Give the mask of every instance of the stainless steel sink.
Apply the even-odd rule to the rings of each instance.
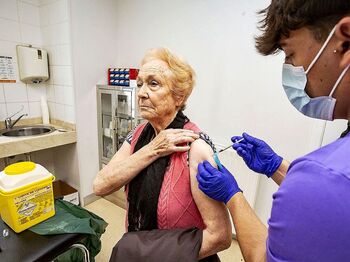
[[[33,126],[17,126],[13,128],[9,129],[4,129],[0,130],[0,135],[10,137],[15,137],[32,136],[36,136],[41,135],[48,134],[56,130],[54,129],[56,128],[49,126],[40,125],[37,125]]]

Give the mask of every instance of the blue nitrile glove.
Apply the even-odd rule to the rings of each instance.
[[[233,175],[222,165],[220,171],[213,167],[208,161],[204,161],[198,165],[198,171],[197,178],[199,185],[200,190],[210,197],[218,201],[223,202],[226,204],[232,197],[235,194],[243,191],[239,187]]]
[[[268,144],[261,140],[251,136],[246,133],[243,133],[244,140],[238,143],[233,144],[233,149],[237,151],[238,155],[242,157],[248,167],[252,170],[259,173],[264,174],[268,177],[271,177],[276,171],[282,163],[283,158],[277,155]],[[241,136],[234,136],[230,139],[233,143],[238,140],[242,138]]]

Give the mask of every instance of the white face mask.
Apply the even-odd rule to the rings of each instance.
[[[335,26],[327,38],[327,39],[310,65],[306,71],[303,70],[305,69],[301,66],[296,67],[292,65],[288,64],[283,64],[282,80],[282,84],[289,100],[295,108],[305,115],[314,118],[326,120],[333,120],[333,115],[336,102],[336,99],[332,97],[334,92],[345,75],[349,69],[350,65],[345,68],[336,82],[329,95],[330,96],[325,96],[310,98],[306,92],[305,93],[305,89],[307,82],[307,75],[321,55],[331,39],[335,31]]]

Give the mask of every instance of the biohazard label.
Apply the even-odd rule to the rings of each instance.
[[[18,213],[25,216],[31,216],[36,206],[36,204],[35,203],[27,202],[25,203],[19,208]]]
[[[48,184],[47,186],[35,189],[27,193],[18,196],[14,198],[14,202],[16,209],[17,213],[17,217],[19,224],[24,224],[41,216],[42,215],[47,213],[53,210],[53,205],[52,186]]]

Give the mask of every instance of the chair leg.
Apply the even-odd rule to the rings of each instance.
[[[84,262],[90,262],[90,257],[88,249],[82,244],[73,244],[70,248],[70,249],[74,248],[78,248],[79,249],[83,252],[84,258]]]

